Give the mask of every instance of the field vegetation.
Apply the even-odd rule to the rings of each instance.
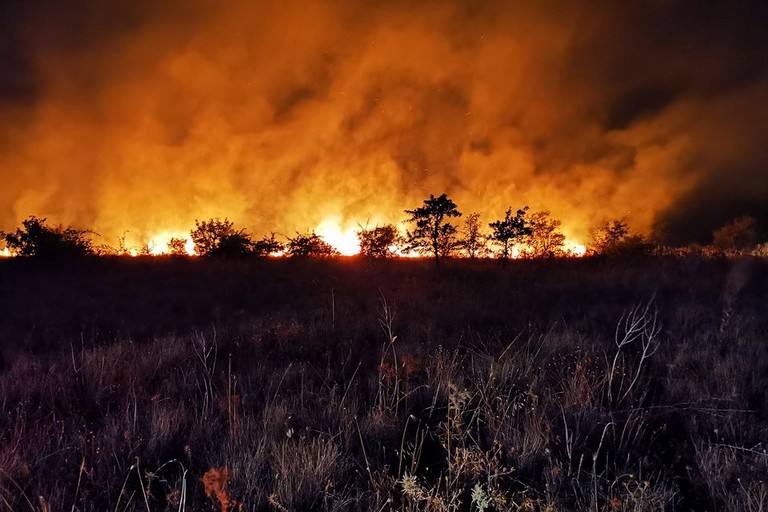
[[[117,511],[358,510],[362,511],[565,510],[766,510],[768,501],[768,263],[756,257],[634,256],[498,261],[443,258],[439,266],[428,260],[349,258],[222,259],[173,257],[102,258],[52,262],[19,257],[0,261],[0,508],[16,511]]]

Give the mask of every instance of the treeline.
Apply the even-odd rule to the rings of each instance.
[[[589,255],[674,254],[693,251],[708,253],[736,252],[768,255],[768,243],[761,244],[755,219],[747,216],[738,218],[713,232],[713,245],[704,247],[672,248],[663,246],[631,230],[625,218],[611,220],[595,229],[587,246],[567,247],[560,220],[553,218],[548,210],[530,212],[528,205],[518,209],[508,208],[503,218],[484,224],[479,213],[469,213],[461,224],[454,220],[464,215],[445,193],[436,197],[432,195],[419,207],[404,211],[409,217],[404,221],[409,227],[403,235],[393,223],[361,228],[356,232],[362,257],[383,258],[414,254],[423,257],[431,257],[437,262],[446,257],[489,258],[550,258]],[[197,220],[189,235],[194,247],[194,254],[206,257],[263,257],[273,255],[309,257],[331,257],[340,255],[338,250],[313,231],[277,238],[275,233],[257,240],[244,229],[237,229],[231,220],[214,218],[207,220]],[[122,238],[118,248],[94,242],[97,232],[47,224],[47,219],[30,216],[12,233],[0,233],[9,253],[17,256],[62,259],[92,255],[117,255],[129,253]],[[170,238],[166,254],[181,256],[192,254],[187,238]],[[146,246],[136,254],[151,254],[151,248]]]

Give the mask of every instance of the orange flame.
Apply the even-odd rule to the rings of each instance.
[[[360,244],[354,227],[350,226],[343,226],[339,217],[330,217],[325,219],[315,228],[315,232],[344,256],[352,256],[360,253]]]

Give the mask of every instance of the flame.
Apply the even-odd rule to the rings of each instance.
[[[119,254],[135,257],[140,255],[161,256],[171,254],[170,243],[172,239],[184,239],[184,251],[189,256],[196,256],[195,245],[188,232],[174,231],[162,231],[142,241],[138,241],[135,239],[121,252]]]
[[[582,257],[586,255],[587,250],[585,246],[581,244],[574,240],[566,240],[564,247],[566,254],[570,256],[577,257]]]
[[[574,244],[573,248],[571,250],[572,254],[578,257],[582,257],[586,254],[587,250],[585,246],[581,244]]]
[[[360,250],[360,245],[355,229],[350,226],[342,227],[341,219],[337,217],[331,217],[324,220],[315,228],[315,232],[338,251],[341,255],[348,256],[359,254]]]
[[[185,250],[189,256],[196,256],[197,254],[195,249],[195,245],[193,240],[188,236],[186,239],[185,246]]]
[[[11,250],[7,247],[1,250],[0,251],[0,257],[11,257],[14,255],[9,251]]]
[[[171,250],[169,246],[171,239],[176,238],[185,240],[184,249],[187,255],[192,256],[196,255],[194,243],[189,234],[167,232],[163,232],[152,237],[147,243],[148,255],[157,256],[170,254]]]
[[[117,15],[93,25],[87,16],[64,16],[61,26],[73,28],[83,44],[55,47],[56,38],[18,37],[27,45],[9,50],[25,57],[15,80],[35,91],[34,102],[12,94],[0,114],[0,168],[6,169],[0,201],[5,221],[44,211],[53,224],[78,222],[112,241],[127,229],[144,237],[132,243],[139,248],[158,230],[191,224],[195,218],[227,217],[240,226],[287,233],[317,225],[329,214],[362,219],[377,215],[398,223],[405,209],[418,207],[427,194],[447,192],[465,214],[476,210],[489,222],[505,211],[512,196],[535,209],[547,209],[585,241],[592,226],[632,211],[632,228],[644,234],[694,189],[720,182],[722,169],[752,169],[764,132],[753,127],[764,115],[765,81],[749,80],[700,95],[698,62],[688,62],[686,46],[659,53],[652,37],[646,49],[636,41],[640,16],[617,16],[613,8],[570,6],[556,9],[547,2],[531,2],[527,8],[506,8],[508,2],[377,2],[262,1],[258,2],[126,2],[137,22],[124,24]],[[43,34],[60,9],[41,15],[15,16],[8,33]],[[620,86],[612,78],[624,62],[604,41],[642,52],[639,73],[623,73]],[[322,235],[344,253],[358,253],[351,227],[338,222]],[[675,69],[687,90],[669,94],[665,69]],[[591,69],[599,61],[611,73],[575,73],[579,86],[572,84],[574,70]],[[730,70],[729,58],[712,61],[714,76]],[[574,27],[585,17],[592,22],[574,38]],[[162,242],[153,237],[152,251],[163,253]],[[693,172],[685,162],[701,162]]]

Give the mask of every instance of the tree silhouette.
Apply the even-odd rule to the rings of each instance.
[[[429,199],[424,200],[424,205],[413,210],[404,210],[411,217],[406,221],[417,225],[413,231],[407,231],[408,249],[414,249],[420,252],[430,254],[434,257],[436,263],[439,263],[440,258],[449,254],[455,246],[456,227],[445,220],[452,217],[458,217],[462,215],[457,206],[445,193],[437,197],[431,194]]]
[[[3,237],[8,248],[15,253],[21,256],[49,259],[66,259],[85,256],[93,254],[93,243],[89,236],[94,232],[59,226],[55,227],[47,225],[47,219],[31,216],[22,222],[22,227],[17,229],[14,233],[4,233]]]
[[[286,253],[291,256],[308,257],[325,257],[338,256],[339,252],[332,246],[326,242],[318,235],[313,230],[312,232],[303,234],[297,232],[296,236],[292,238],[288,238],[288,242],[286,246]]]
[[[531,228],[527,225],[525,217],[528,207],[526,206],[522,209],[518,209],[513,217],[511,207],[506,211],[504,219],[489,223],[489,226],[492,230],[490,238],[500,246],[500,257],[504,260],[508,259],[514,243],[531,234]]]
[[[462,236],[461,245],[471,259],[474,259],[482,253],[486,251],[485,244],[485,240],[481,230],[480,214],[475,212],[467,215],[462,232]]]
[[[528,225],[531,231],[529,235],[523,237],[523,242],[528,246],[527,255],[536,258],[544,258],[562,255],[565,241],[565,236],[558,230],[561,225],[561,221],[552,218],[549,211],[545,210],[532,213],[529,218]]]
[[[624,218],[620,219],[615,219],[607,222],[598,228],[593,235],[592,248],[594,252],[601,254],[607,254],[617,251],[626,240],[629,235],[629,228],[628,224]]]
[[[623,218],[609,221],[594,232],[592,244],[590,249],[592,253],[614,256],[630,256],[648,254],[653,251],[653,244],[639,234],[631,234],[628,223]]]
[[[244,230],[236,230],[233,223],[227,219],[221,220],[215,218],[207,221],[202,221],[195,220],[195,229],[190,232],[190,237],[194,243],[197,254],[201,256],[217,256],[221,257],[238,256],[244,256],[253,253],[252,241],[249,234]]]
[[[382,226],[377,226],[371,229],[362,229],[356,233],[360,243],[360,254],[367,257],[378,258],[386,258],[394,255],[394,248],[400,240],[400,237],[395,226],[391,224],[387,224]]]

